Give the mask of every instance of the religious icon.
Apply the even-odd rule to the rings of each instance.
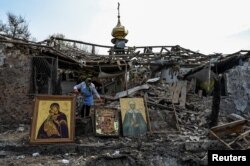
[[[122,120],[123,134],[125,136],[136,137],[141,136],[146,134],[147,130],[147,121],[144,103],[143,98],[122,98],[120,99],[121,109]]]
[[[96,108],[95,111],[95,132],[97,136],[119,136],[119,130],[118,119],[118,115],[117,110],[110,108]]]
[[[33,118],[31,130],[31,136],[30,143],[42,143],[65,142],[72,142],[74,139],[74,120],[75,102],[75,98],[72,96],[37,96],[35,102],[35,106],[33,114]]]

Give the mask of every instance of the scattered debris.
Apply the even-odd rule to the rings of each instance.
[[[234,149],[233,147],[237,148],[242,150],[249,149],[250,142],[249,138],[250,140],[250,130],[244,132],[245,125],[247,124],[248,120],[244,120],[239,120],[235,121],[225,124],[211,128],[209,132],[210,133],[210,137],[214,137],[224,144],[228,149],[232,150]],[[224,138],[224,140],[226,136],[227,140],[231,137],[231,141],[228,143],[222,139]],[[242,142],[243,141],[242,145],[240,142]],[[236,139],[235,137],[236,135]],[[232,139],[233,137],[233,141]]]
[[[25,128],[21,126],[20,127],[19,126],[17,130],[18,132],[22,132],[26,129]]]
[[[40,155],[37,151],[36,153],[33,153],[32,156],[35,157],[39,156]]]
[[[17,161],[19,159],[24,159],[25,157],[25,155],[21,155],[16,157]]]
[[[120,152],[121,151],[117,150],[111,155],[116,156],[120,154]]]
[[[0,158],[4,158],[7,154],[5,151],[0,151]]]
[[[69,160],[65,159],[61,159],[63,160],[58,160],[58,162],[60,162],[64,164],[69,164],[70,163]]]
[[[245,120],[245,118],[237,114],[233,113],[228,116],[229,119],[234,121],[239,120]]]

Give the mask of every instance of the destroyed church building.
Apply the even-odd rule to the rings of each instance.
[[[167,152],[172,158],[177,158],[175,162],[194,160],[199,164],[203,163],[203,158],[206,154],[206,150],[210,148],[239,149],[249,149],[249,122],[245,119],[249,119],[250,111],[250,50],[242,50],[228,55],[220,54],[207,55],[178,46],[126,46],[128,40],[124,37],[128,34],[121,22],[118,13],[118,22],[112,33],[114,46],[107,46],[62,38],[52,37],[41,42],[30,42],[0,35],[0,117],[1,133],[10,127],[14,128],[21,124],[30,125],[34,103],[34,96],[39,95],[72,95],[73,86],[90,76],[97,89],[107,106],[120,109],[118,100],[123,97],[143,97],[148,108],[148,116],[150,120],[149,133],[152,137],[162,135],[165,142],[184,142],[185,150],[193,153],[193,157],[183,156],[179,160],[177,154],[173,156]],[[215,148],[211,143],[207,143],[209,139],[217,140]],[[237,134],[230,140],[225,136],[233,133]],[[196,147],[190,143],[202,142],[200,147]],[[149,141],[155,142],[155,138]],[[204,152],[199,154],[199,150]]]

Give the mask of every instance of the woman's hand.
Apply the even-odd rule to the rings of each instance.
[[[100,96],[99,98],[99,102],[102,103],[103,101],[103,100]]]
[[[74,94],[75,93],[79,93],[78,89],[73,89]]]

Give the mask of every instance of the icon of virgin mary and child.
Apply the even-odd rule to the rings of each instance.
[[[49,114],[46,120],[44,121],[39,129],[37,137],[38,139],[51,138],[67,138],[69,137],[68,132],[67,119],[66,115],[62,112],[60,112],[60,107],[58,103],[52,103],[50,106]]]

